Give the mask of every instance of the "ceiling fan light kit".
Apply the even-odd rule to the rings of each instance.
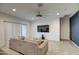
[[[36,17],[42,17],[44,15],[38,14],[37,13]]]
[[[43,16],[40,11],[41,10],[38,10],[38,15],[37,13],[36,17],[43,17]],[[39,9],[43,6],[43,4],[42,3],[38,3],[37,5]]]

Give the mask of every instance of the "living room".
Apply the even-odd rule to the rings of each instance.
[[[60,55],[63,54],[61,55],[71,54],[69,55],[74,54],[79,54],[78,51],[79,51],[78,47],[75,47],[75,46],[70,39],[70,18],[72,19],[71,17],[78,12],[79,4],[77,3],[65,3],[67,4],[63,3],[28,3],[30,4],[26,3],[4,3],[0,4],[0,36],[1,34],[0,41],[0,49],[4,51],[0,53],[3,54],[14,55],[18,54],[19,55],[31,55],[29,54],[34,55]],[[40,45],[38,50],[37,48],[38,46],[35,44],[39,44],[34,41],[40,42],[38,41],[42,42],[43,40],[43,43],[39,43]],[[16,41],[20,39],[23,39],[19,41]],[[25,43],[26,40],[28,44]],[[28,45],[33,46],[31,47],[28,46]],[[73,5],[73,9],[72,7]],[[34,43],[34,47],[33,45]],[[26,47],[27,45],[28,47]],[[35,47],[36,45],[37,47]],[[21,45],[22,44],[24,45]]]

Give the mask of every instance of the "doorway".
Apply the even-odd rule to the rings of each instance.
[[[68,15],[64,15],[66,16],[60,18],[60,40],[70,40],[70,17]]]

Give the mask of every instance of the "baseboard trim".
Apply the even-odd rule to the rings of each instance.
[[[72,41],[72,43],[75,47],[79,48],[79,46]]]

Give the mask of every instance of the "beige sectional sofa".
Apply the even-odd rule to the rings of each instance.
[[[12,49],[25,55],[45,55],[47,53],[48,49],[48,41],[46,40],[24,40],[12,38],[11,40],[10,38],[10,42],[9,47]]]

